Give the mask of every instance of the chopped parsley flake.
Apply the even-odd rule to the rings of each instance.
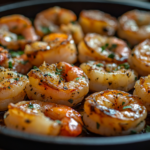
[[[110,48],[110,50],[112,50],[116,48],[117,46],[117,44],[112,44]]]
[[[29,103],[28,106],[28,108],[33,109],[33,104]]]
[[[46,75],[51,76],[53,76],[49,73]]]
[[[150,132],[150,126],[147,125],[145,129],[146,133]]]
[[[124,106],[123,109],[132,108],[132,106]]]
[[[55,73],[56,75],[60,75],[62,71],[62,69],[60,69],[56,68],[56,72]]]
[[[77,77],[76,80],[79,80],[81,78]]]
[[[72,24],[76,24],[76,21],[71,21]]]
[[[100,127],[100,125],[97,121],[96,126],[98,130]]]
[[[135,81],[139,80],[137,79],[139,78],[135,77]]]
[[[122,63],[124,64],[120,64],[119,66],[123,66],[125,69],[129,69],[130,67],[131,66],[127,63]]]
[[[131,130],[130,134],[136,134],[138,133],[134,130]]]
[[[16,57],[24,54],[24,52],[22,51],[16,51],[18,52],[13,51],[9,51],[9,52],[11,55],[11,57]]]
[[[101,67],[105,66],[101,63],[96,64],[97,67]]]
[[[112,53],[108,55],[108,58],[110,58],[114,59],[115,55],[116,54]]]
[[[69,99],[68,102],[70,102],[72,104],[73,103],[73,99]]]
[[[21,35],[17,35],[17,39],[20,40],[26,39],[25,38],[25,37]]]
[[[41,29],[44,34],[48,34],[52,32],[50,30],[49,27],[42,26]]]
[[[35,66],[33,66],[33,70],[34,69],[38,70],[39,68]]]
[[[124,103],[126,102],[122,102],[122,105],[126,104]]]
[[[12,62],[10,62],[12,61],[8,62],[8,66],[9,68],[13,68]]]
[[[105,45],[100,48],[102,49],[101,52],[103,52],[109,45],[107,42]]]
[[[56,120],[57,123],[60,124],[61,124],[61,121],[60,120]]]
[[[10,85],[9,87],[8,85],[8,89],[11,89]]]
[[[18,81],[20,79],[18,78],[14,78],[14,80]]]

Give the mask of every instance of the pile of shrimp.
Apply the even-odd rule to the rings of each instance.
[[[99,10],[82,10],[77,21],[77,15],[73,11],[56,6],[38,13],[35,18],[33,23],[25,16],[18,14],[6,16],[0,18],[0,111],[5,111],[4,116],[4,122],[7,127],[32,134],[38,134],[54,136],[69,136],[73,137],[80,136],[86,131],[86,132],[104,136],[111,136],[126,135],[145,132],[146,119],[147,115],[150,111],[150,38],[150,13],[145,11],[136,10],[132,10],[122,15],[118,19],[106,13]]]

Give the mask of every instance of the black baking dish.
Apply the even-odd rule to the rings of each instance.
[[[42,150],[55,148],[53,149],[69,149],[73,150],[82,149],[103,149],[108,150],[112,149],[119,150],[129,150],[133,149],[138,150],[143,148],[145,150],[149,150],[150,138],[150,133],[141,134],[124,136],[110,137],[78,137],[74,138],[66,137],[55,137],[47,136],[33,135],[19,131],[9,129],[5,127],[0,126],[0,148],[8,149],[23,150],[31,149]],[[39,0],[35,1],[27,1],[6,5],[0,7],[0,17],[7,15],[16,14],[22,14],[33,19],[37,13],[41,11],[50,7],[57,6],[63,7],[69,9],[73,11],[79,16],[80,11],[84,9],[97,9],[108,13],[113,16],[118,17],[127,11],[134,9],[137,9],[150,11],[150,4],[142,2],[122,2],[124,3],[118,2],[112,2],[103,0],[103,1],[97,0],[99,1],[93,0],[55,0]]]

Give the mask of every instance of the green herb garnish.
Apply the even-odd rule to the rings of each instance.
[[[116,54],[112,53],[108,55],[108,58],[110,58],[114,59],[115,55]]]
[[[150,132],[150,126],[148,124],[145,129],[146,133]]]
[[[52,32],[50,30],[49,27],[42,26],[41,29],[44,34],[48,34]]]
[[[26,39],[25,38],[25,37],[21,35],[17,35],[17,39],[20,40]]]
[[[38,67],[34,66],[33,65],[33,69],[38,69]]]
[[[132,108],[132,106],[124,106],[123,109]]]
[[[123,66],[125,69],[129,69],[130,67],[131,66],[127,63],[122,63],[124,64],[120,64],[119,66]]]
[[[14,80],[18,81],[20,79],[18,78],[14,78]]]
[[[8,89],[11,89],[10,85],[9,87],[8,85]]]
[[[139,80],[138,79],[138,77],[135,77],[135,81]]]
[[[103,52],[109,45],[107,42],[105,45],[100,48],[102,49],[101,52]]]
[[[122,102],[122,105],[126,104],[124,103],[126,102]]]
[[[110,50],[112,50],[116,48],[117,46],[117,44],[112,44],[110,48]]]
[[[134,130],[131,130],[130,134],[136,134],[138,133]]]
[[[57,123],[60,124],[61,124],[61,121],[60,120],[56,120]]]
[[[28,106],[28,108],[33,109],[33,104],[29,103]]]
[[[10,62],[12,61],[8,62],[8,66],[9,68],[13,68],[12,62]]]
[[[81,78],[77,77],[76,80],[79,80]]]
[[[76,24],[76,21],[71,21],[72,24]]]
[[[22,51],[13,52],[15,51],[9,51],[9,52],[11,55],[11,57],[16,57],[24,54],[24,52]]]
[[[105,66],[101,63],[96,64],[97,67],[101,67]]]

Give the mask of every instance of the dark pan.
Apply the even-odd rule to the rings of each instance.
[[[102,149],[108,150],[112,149],[113,150],[137,150],[141,149],[148,150],[150,149],[150,135],[149,133],[133,135],[124,136],[110,137],[75,137],[77,138],[43,136],[37,135],[33,135],[19,131],[12,130],[4,127],[0,126],[0,148],[8,149],[21,150],[33,149],[40,150],[54,149],[75,150],[83,149],[85,150],[92,149],[97,150],[95,149],[104,150]],[[58,0],[47,0],[38,1],[26,1],[13,4],[7,5],[0,7],[0,17],[7,15],[16,14],[22,14],[33,19],[37,13],[45,9],[56,5],[62,7],[73,10],[79,16],[80,11],[84,9],[98,9],[111,14],[112,15],[118,17],[127,11],[134,9],[146,10],[150,11],[150,4],[148,3],[137,2],[133,3],[134,2],[127,3],[102,1],[90,0],[62,0],[64,1]]]

